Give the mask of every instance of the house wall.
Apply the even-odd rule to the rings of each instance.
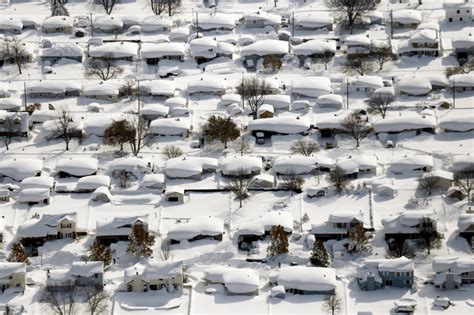
[[[383,271],[385,272],[379,272],[380,277],[382,278],[383,284],[384,286],[405,287],[411,287],[414,283],[414,275],[413,271],[407,272],[389,272]]]
[[[102,273],[98,273],[88,277],[81,277],[76,276],[76,283],[78,286],[93,287],[101,289],[103,288],[103,275]]]
[[[184,201],[184,195],[176,192],[174,192],[166,195],[166,200],[169,202],[174,202],[183,203]],[[173,198],[177,198],[177,201],[169,201],[171,200],[175,199]]]
[[[21,272],[19,273],[15,273],[9,276],[7,281],[0,280],[1,281],[0,288],[2,294],[4,290],[4,289],[13,288],[21,288],[21,290],[24,290],[25,288],[26,277],[25,273]]]
[[[464,7],[462,8],[446,8],[445,10],[446,14],[445,15],[445,19],[446,21],[451,23],[462,22],[468,22],[472,21],[472,16],[473,18],[472,12],[472,8]]]
[[[72,31],[72,27],[68,27],[50,28],[44,28],[43,26],[43,32],[46,33],[54,33],[58,32],[67,33],[71,33]]]

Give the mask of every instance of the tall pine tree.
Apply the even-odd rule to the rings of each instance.
[[[313,266],[320,267],[328,267],[330,263],[329,255],[328,254],[325,247],[321,240],[317,239],[316,239],[310,258],[310,262]]]
[[[69,12],[68,11],[61,0],[50,0],[51,12],[51,16],[69,16]]]
[[[22,243],[17,242],[13,243],[11,248],[11,252],[8,258],[7,259],[8,262],[22,262],[28,264],[26,265],[30,265],[30,261],[29,261],[27,252],[21,244]]]
[[[271,230],[270,237],[270,244],[268,248],[268,253],[270,256],[274,256],[285,253],[288,253],[288,237],[283,227],[284,226],[279,225],[277,226],[273,226]]]
[[[150,248],[155,244],[155,239],[154,235],[152,235],[141,226],[134,226],[132,232],[129,237],[130,241],[127,248],[127,253],[131,254],[138,257],[150,257],[154,251]]]
[[[112,254],[109,247],[100,243],[96,241],[90,245],[89,252],[88,260],[91,261],[102,261],[104,264],[104,266],[108,266],[111,264],[112,258]]]

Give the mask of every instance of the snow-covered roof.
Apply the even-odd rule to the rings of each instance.
[[[440,128],[447,130],[456,131],[460,131],[460,132],[472,130],[474,129],[474,114],[468,114],[466,115],[461,115],[444,117],[440,120],[439,125]]]
[[[399,132],[429,128],[436,128],[436,121],[435,117],[430,116],[410,115],[403,116],[389,117],[384,119],[380,119],[374,122],[373,125],[374,131],[378,133],[383,132]]]
[[[95,46],[91,46],[89,49],[89,56],[99,58],[104,57],[109,55],[114,58],[135,57],[138,55],[138,49],[139,47],[137,43],[129,42],[108,42],[101,45]]]
[[[288,42],[279,40],[261,40],[249,45],[242,48],[241,51],[241,56],[246,57],[244,56],[256,55],[260,56],[271,55],[275,54],[276,55],[284,55],[288,53],[289,46]]]
[[[303,27],[312,28],[317,28],[326,26],[333,23],[333,16],[329,12],[321,11],[306,11],[302,12],[294,12],[294,18],[295,24]]]
[[[135,157],[123,157],[121,158],[117,158],[112,161],[109,165],[109,170],[112,172],[116,171],[120,171],[135,172],[135,171],[144,172],[148,171],[150,168],[150,166],[146,160],[141,158]]]
[[[142,279],[146,281],[150,281],[158,279],[168,279],[173,278],[177,276],[182,275],[183,271],[183,261],[150,261],[144,269],[142,275]]]
[[[0,110],[15,111],[20,110],[22,105],[23,105],[23,99],[19,98],[0,98]]]
[[[414,264],[413,260],[405,257],[399,257],[401,258],[387,259],[380,259],[366,260],[366,265],[370,265],[378,267],[379,272],[408,272],[414,270]]]
[[[42,24],[43,28],[46,29],[64,28],[73,27],[74,18],[69,16],[52,16],[45,18],[45,19]]]
[[[235,294],[241,294],[250,293],[258,290],[259,286],[259,277],[254,269],[246,268],[229,268],[223,275],[223,282],[228,291]]]
[[[105,31],[111,31],[124,28],[123,27],[123,23],[122,19],[118,16],[110,15],[103,15],[95,17],[93,24],[94,28]]]
[[[169,112],[169,108],[163,105],[157,104],[149,104],[144,107],[145,108],[140,109],[140,114],[143,115],[152,115],[163,116],[163,117],[167,116]]]
[[[464,170],[462,169],[470,168],[474,168],[474,155],[466,154],[464,155],[457,155],[453,157],[452,169],[454,172]]]
[[[460,37],[453,38],[452,41],[452,47],[456,49],[470,49],[474,48],[474,36],[458,36]]]
[[[283,285],[286,290],[290,289],[295,289],[309,291],[329,291],[334,290],[337,286],[335,269],[331,268],[314,267],[296,266],[290,267],[282,267],[279,271],[277,281],[279,285]]]
[[[8,160],[0,161],[0,176],[8,177],[16,181],[20,181],[26,178],[38,175],[42,171],[43,165],[43,161],[39,159],[14,159],[12,160]]]
[[[197,80],[189,83],[187,87],[187,90],[188,94],[198,93],[203,92],[201,93],[217,92],[221,92],[221,93],[225,92],[226,88],[226,86],[225,81],[212,79],[200,79],[202,80]]]
[[[466,74],[457,74],[453,75],[449,78],[450,84],[450,86],[461,87],[474,87],[474,73],[468,73]]]
[[[124,117],[118,114],[110,115],[104,115],[100,114],[102,115],[95,115],[91,117],[88,117],[85,123],[84,128],[85,129],[87,133],[98,136],[103,136],[104,132],[108,126],[110,126],[113,122],[117,120],[124,119]]]
[[[316,103],[320,106],[322,107],[329,106],[327,107],[332,107],[334,106],[338,108],[341,108],[344,100],[342,95],[334,94],[324,94],[319,96]]]
[[[246,22],[259,21],[263,21],[265,26],[266,25],[279,25],[281,22],[281,16],[277,14],[267,12],[263,11],[259,11],[255,13],[250,13],[244,14],[243,18]]]
[[[459,275],[466,272],[474,272],[474,258],[472,257],[462,258],[450,256],[446,257],[447,256],[439,256],[433,258],[432,265],[433,270],[437,273],[442,272],[450,272],[456,275]]]
[[[293,231],[293,216],[291,212],[286,210],[272,210],[263,213],[260,217],[247,221],[243,222],[239,224],[237,234],[242,235],[263,235],[271,231],[272,227],[277,226],[283,226],[285,232],[289,233]]]
[[[268,104],[264,104],[260,106],[257,111],[258,116],[266,112],[274,113],[274,107],[272,105]]]
[[[56,172],[63,172],[69,174],[73,176],[84,176],[91,175],[97,172],[98,166],[98,160],[94,158],[67,158],[61,159],[56,163]]]
[[[99,187],[95,190],[94,191],[91,196],[91,200],[95,201],[102,200],[105,198],[109,201],[113,200],[113,197],[108,187],[102,186],[100,187]]]
[[[58,44],[48,48],[46,48],[41,51],[41,55],[44,57],[79,57],[83,55],[83,51],[81,47],[75,44]]]
[[[54,185],[54,179],[53,177],[45,176],[38,176],[36,177],[30,177],[24,178],[21,182],[20,188],[22,189],[33,188],[44,188],[51,189]]]
[[[168,28],[172,27],[173,23],[169,18],[165,18],[161,16],[153,15],[146,17],[142,20],[141,25],[142,28],[144,32],[154,32],[160,30],[164,28]]]
[[[222,234],[224,230],[224,224],[223,220],[218,218],[208,216],[210,217],[196,217],[191,219],[186,223],[177,223],[168,230],[168,238],[179,241],[188,240],[200,235],[216,236]]]
[[[0,279],[3,279],[8,278],[14,274],[21,273],[22,273],[26,274],[26,265],[25,263],[17,262],[1,262],[0,265]]]
[[[317,166],[317,159],[314,157],[302,156],[296,155],[294,156],[281,156],[276,158],[273,164],[272,168],[274,172],[279,173],[285,174],[289,171],[293,172],[296,174],[307,174],[312,172]]]
[[[230,14],[218,13],[212,14],[199,14],[199,28],[203,30],[222,29],[226,29],[230,30],[234,29],[235,25],[235,18]]]
[[[72,263],[69,270],[69,274],[78,277],[78,276],[83,277],[91,277],[95,275],[96,274],[103,274],[104,272],[104,263],[101,261],[77,261]]]
[[[392,18],[394,22],[397,22],[403,24],[417,24],[421,23],[422,19],[421,11],[409,9],[404,9],[400,10],[397,10],[392,12]]]
[[[399,173],[406,171],[410,171],[426,167],[434,167],[434,162],[433,157],[429,155],[408,155],[410,156],[405,156],[398,158],[393,159],[390,163],[390,169],[392,172]]]
[[[175,92],[175,82],[170,80],[150,80],[146,81],[141,81],[140,84],[140,89],[148,92],[153,95],[174,96]]]
[[[371,40],[369,37],[362,35],[348,35],[344,40],[344,44],[347,46],[367,46],[371,45]]]
[[[12,30],[21,31],[23,28],[23,24],[20,18],[4,15],[6,16],[0,16],[0,29],[5,30]]]
[[[439,42],[438,32],[436,30],[428,29],[421,29],[411,34],[409,41],[411,43],[435,43]]]
[[[99,187],[109,187],[111,182],[111,180],[109,176],[105,175],[92,175],[90,176],[86,176],[79,179],[77,183],[76,188],[78,190],[91,190],[91,191],[96,189]]]
[[[110,80],[106,81],[102,81],[97,83],[85,84],[83,87],[83,94],[86,96],[90,97],[109,96],[118,96],[121,85],[122,84],[118,81],[113,81]]]
[[[440,178],[444,179],[453,180],[454,176],[455,175],[451,172],[446,171],[437,169],[427,173],[423,173],[422,178],[432,177],[431,176]]]
[[[332,223],[349,223],[355,220],[363,222],[363,213],[360,211],[356,211],[349,210],[345,211],[338,211],[334,212],[329,215],[328,221]]]
[[[36,202],[40,202],[49,198],[50,196],[50,192],[51,192],[49,188],[27,188],[21,190],[17,198],[18,202],[25,203]]]
[[[291,101],[291,97],[290,95],[282,94],[276,94],[272,95],[265,95],[264,98],[263,103],[266,104],[271,105],[276,109],[282,109],[286,108],[290,105]]]
[[[331,82],[329,78],[325,77],[305,77],[304,79],[300,78],[301,79],[294,79],[291,83],[291,91],[293,94],[297,94],[309,97],[319,97],[320,95],[327,94],[331,93]]]
[[[244,156],[228,156],[220,159],[219,163],[221,170],[224,175],[232,175],[237,173],[241,170],[246,174],[258,172],[262,169],[263,166],[262,159],[258,157]]]
[[[436,220],[436,212],[429,210],[413,210],[409,211],[404,211],[399,215],[386,218],[382,219],[383,224],[385,233],[401,233],[410,234],[419,232],[418,228],[417,228],[421,220],[427,218],[432,220]]]
[[[186,56],[186,47],[184,43],[174,42],[168,43],[157,43],[159,44],[151,43],[146,43],[142,44],[141,50],[141,54],[143,58],[160,58],[166,56]]]
[[[73,212],[74,213],[54,214],[44,214],[39,218],[33,218],[26,221],[21,224],[18,228],[17,232],[17,236],[22,237],[41,237],[49,235],[57,235],[58,231],[57,226],[65,220],[72,222],[77,222],[77,213]]]
[[[376,89],[384,87],[384,85],[382,77],[378,76],[360,76],[356,77],[351,77],[348,79],[350,84],[356,86],[356,87],[369,88]]]
[[[326,52],[331,52],[335,53],[337,49],[336,46],[336,42],[332,40],[328,41],[318,40],[310,40],[294,47],[293,48],[293,53],[296,55],[303,55],[305,56],[315,54],[320,54]]]
[[[141,186],[144,187],[151,187],[155,185],[163,185],[165,181],[165,179],[164,174],[156,174],[153,173],[149,174],[145,174],[141,182]]]
[[[161,119],[156,119],[151,122],[149,129],[152,134],[165,135],[181,135],[189,131],[191,127],[191,123],[189,119],[185,118],[165,118]]]
[[[275,117],[271,118],[261,119],[254,120],[249,122],[248,126],[248,130],[253,131],[266,131],[279,133],[284,134],[291,134],[302,133],[310,129],[310,123],[307,118],[294,117],[290,116],[283,116],[281,117]]]
[[[110,220],[97,220],[96,231],[97,236],[129,236],[132,230],[132,225],[138,221],[146,225],[149,221],[149,216],[147,213],[146,215],[136,216],[118,216],[114,217]]]
[[[81,91],[82,87],[80,83],[72,81],[58,80],[59,81],[49,80],[44,80],[46,81],[41,81],[29,84],[27,88],[28,93],[48,93],[57,94],[64,93],[67,91]]]
[[[398,78],[398,87],[401,92],[406,93],[410,95],[423,95],[428,93],[432,90],[432,86],[430,80],[423,76],[404,76]]]
[[[164,171],[167,176],[174,178],[186,178],[201,174],[203,171],[210,170],[216,170],[218,167],[218,160],[214,158],[202,157],[176,157],[178,158],[169,159],[165,164]]]

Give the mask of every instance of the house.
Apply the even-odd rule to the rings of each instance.
[[[109,80],[107,81],[102,81],[98,83],[87,84],[83,86],[83,95],[88,98],[93,98],[97,99],[113,101],[114,102],[118,101],[120,94],[121,83],[115,80]],[[101,119],[102,117],[98,118]]]
[[[332,90],[331,86],[331,82],[329,78],[325,77],[314,76],[312,77],[305,77],[304,80],[300,79],[295,79],[291,81],[291,92],[293,97],[312,98],[316,98],[322,95],[326,94],[330,94]]]
[[[93,290],[95,289],[102,290],[104,286],[104,263],[101,261],[76,261],[71,264],[69,268],[65,269],[47,269],[47,277],[46,284],[47,288],[53,291],[62,291],[70,289],[77,286]]]
[[[432,156],[426,155],[406,155],[400,158],[395,158],[389,162],[389,167],[390,171],[395,174],[401,174],[413,172],[432,172],[434,165],[434,161]]]
[[[175,82],[170,80],[149,80],[147,81],[140,81],[140,93],[142,96],[165,97],[163,98],[174,97],[175,95],[176,86],[175,88]]]
[[[252,177],[261,173],[263,167],[263,163],[261,158],[257,157],[245,156],[226,156],[221,158],[219,162],[219,166],[221,170],[223,176],[229,177],[242,176]]]
[[[29,114],[26,112],[7,112],[3,110],[0,110],[0,136],[8,135],[12,134],[17,137],[27,137],[29,133]],[[10,123],[13,122],[13,125]]]
[[[223,284],[226,295],[246,295],[251,296],[259,294],[260,281],[259,276],[255,270],[248,268],[242,268],[224,267],[221,266],[217,267],[212,267],[205,270],[204,278],[207,284]]]
[[[170,41],[175,42],[187,42],[190,32],[190,28],[186,26],[181,26],[183,27],[176,27],[172,28],[168,35]]]
[[[44,33],[72,33],[74,21],[74,18],[69,16],[50,16],[52,17],[48,17],[43,21],[42,25],[42,29]]]
[[[436,184],[435,183],[436,188],[443,189],[449,189],[452,185],[454,180],[454,176],[452,172],[450,172],[442,170],[433,170],[433,171],[426,173],[424,173],[421,177],[422,180],[426,178],[433,178]]]
[[[410,57],[415,56],[429,56],[438,57],[441,52],[441,44],[438,32],[437,30],[427,29],[422,29],[416,31],[412,33],[408,39],[399,43],[397,52],[401,56],[406,56]]]
[[[441,257],[435,257],[432,262],[432,268],[435,273],[434,281],[435,287],[445,290],[451,290],[460,288],[464,284],[469,284],[474,283],[474,258],[461,258],[449,256],[447,257],[443,256]]]
[[[139,46],[137,43],[129,42],[125,42],[110,42],[104,43],[100,45],[94,46],[90,46],[89,49],[88,54],[90,58],[95,58],[99,59],[104,58],[109,58],[117,60],[132,61],[138,58],[138,54]]]
[[[166,136],[173,136],[188,137],[189,133],[191,129],[191,123],[189,119],[185,118],[164,118],[160,119],[156,119],[151,122],[149,128],[150,133],[155,135]]]
[[[164,60],[183,61],[187,54],[187,50],[185,44],[177,42],[172,42],[170,43],[157,43],[159,44],[151,43],[146,43],[142,44],[141,51],[141,55],[148,65],[156,65],[159,61]]]
[[[142,179],[140,186],[144,188],[151,189],[155,189],[159,190],[164,191],[165,187],[165,178],[164,174],[156,174],[152,173],[150,174],[145,174]]]
[[[459,215],[458,220],[458,226],[459,236],[463,238],[467,241],[471,248],[472,249],[474,249],[474,215],[471,211],[471,213],[466,213]]]
[[[156,291],[164,289],[170,293],[182,289],[184,280],[183,269],[183,261],[165,261],[161,262],[151,261],[146,265],[137,264],[125,270],[124,271],[124,280],[125,290],[128,292],[143,292]]]
[[[39,159],[31,159],[23,158],[21,159],[13,159],[0,161],[0,178],[5,177],[11,178],[15,181],[21,181],[27,177],[40,176],[42,171],[43,165],[43,161]]]
[[[22,190],[30,188],[39,188],[52,190],[54,186],[54,178],[49,176],[39,176],[35,177],[29,177],[25,178],[21,181],[20,188]]]
[[[278,94],[274,95],[265,95],[263,101],[264,104],[272,106],[274,110],[283,110],[287,111],[290,110],[291,99],[291,95],[281,94]]]
[[[234,16],[230,14],[221,13],[217,13],[213,14],[212,13],[208,14],[200,14],[194,23],[194,27],[200,32],[206,32],[215,31],[228,32],[232,31],[235,27],[235,20]]]
[[[218,160],[214,158],[202,157],[179,157],[170,159],[165,162],[164,171],[165,175],[170,179],[201,179],[202,174],[215,172],[218,168]]]
[[[130,235],[135,227],[140,227],[147,231],[148,231],[148,225],[149,215],[135,216],[120,216],[114,217],[110,220],[97,220],[96,233],[96,241],[104,245],[108,246],[113,243],[121,241],[128,241]]]
[[[106,203],[111,202],[113,201],[113,197],[108,187],[100,186],[102,187],[99,187],[93,192],[91,196],[91,200],[97,202],[101,202]]]
[[[276,281],[278,285],[282,285],[287,293],[302,295],[320,294],[329,295],[334,295],[337,285],[335,269],[331,268],[297,266],[292,266],[290,267],[284,267],[280,268]]]
[[[170,203],[177,203],[181,204],[184,203],[185,191],[182,187],[178,186],[175,186],[171,187],[167,187],[164,193],[163,194],[163,200]]]
[[[340,211],[330,214],[327,221],[321,224],[313,224],[311,227],[311,234],[314,234],[315,238],[320,240],[323,242],[334,239],[339,240],[348,238],[350,232],[354,232],[357,226],[364,228],[363,212],[352,211],[348,210],[349,211]]]
[[[32,98],[58,98],[75,97],[80,96],[82,91],[82,87],[80,83],[71,81],[66,81],[62,80],[57,82],[50,80],[46,80],[28,84],[27,89],[27,94]]]
[[[255,13],[244,14],[243,19],[245,28],[261,28],[272,27],[276,32],[280,26],[282,19],[280,15],[263,11],[259,11]]]
[[[422,20],[422,16],[421,11],[416,10],[412,9],[404,9],[400,10],[396,10],[391,12],[392,27],[395,29],[399,29],[408,28],[415,29],[421,24]]]
[[[40,55],[43,62],[49,63],[50,66],[54,64],[61,59],[66,58],[64,59],[74,60],[78,62],[83,62],[83,51],[81,47],[77,45],[69,44],[58,44],[48,48],[42,50]]]
[[[16,17],[10,16],[5,15],[5,16],[0,17],[0,33],[9,34],[21,34],[21,33],[23,29],[23,24],[21,19]]]
[[[31,206],[31,205],[42,204],[49,204],[50,202],[50,195],[51,191],[49,189],[39,188],[28,188],[26,189],[22,189],[18,195],[17,200],[20,203],[25,203]]]
[[[224,230],[224,224],[223,220],[218,218],[209,216],[210,217],[198,217],[192,218],[183,223],[182,220],[178,220],[176,224],[172,226],[168,229],[167,237],[171,244],[178,244],[182,241],[192,242],[205,239],[210,240],[222,241]]]
[[[13,112],[20,111],[21,111],[22,105],[23,107],[24,100],[20,98],[16,98],[7,97],[3,98],[0,98],[0,110],[4,110]]]
[[[319,40],[310,40],[293,47],[293,53],[299,60],[300,66],[304,66],[307,59],[310,58],[310,60],[317,62],[317,59],[322,57],[326,55],[334,56],[337,50],[336,42],[332,40],[327,41]]]
[[[259,119],[250,121],[248,125],[248,129],[254,136],[259,132],[263,133],[265,137],[271,137],[272,135],[305,134],[310,128],[310,121],[306,118],[301,118],[298,116],[284,116],[280,117],[276,117],[264,119]]]
[[[115,33],[121,33],[124,26],[124,24],[122,20],[119,16],[109,15],[100,15],[102,16],[98,16],[94,19],[93,26],[94,30],[98,32],[117,34]]]
[[[296,30],[309,31],[313,31],[323,29],[327,29],[327,31],[332,31],[334,22],[333,16],[329,12],[323,11],[303,11],[301,12],[295,12],[293,17],[293,21]]]
[[[405,257],[399,257],[401,258],[389,259],[380,259],[366,260],[364,266],[357,279],[360,289],[364,291],[372,291],[383,288],[387,286],[406,288],[410,288],[415,284],[414,269],[414,261]]]
[[[235,46],[229,43],[223,42],[217,42],[216,40],[209,38],[197,38],[190,41],[189,45],[189,49],[191,56],[195,59],[198,64],[206,63],[220,57],[224,57],[232,59],[235,48]]]
[[[36,215],[32,218],[24,222],[18,227],[17,236],[27,251],[32,256],[38,256],[38,248],[48,241],[60,239],[76,239],[77,237],[87,235],[86,231],[77,226],[77,213],[73,212],[74,213]]]
[[[470,72],[472,73],[462,74],[457,74],[450,76],[449,80],[450,86],[451,88],[457,92],[474,91],[474,73]]]
[[[273,227],[282,226],[287,235],[291,235],[293,231],[293,216],[290,209],[288,211],[284,209],[280,209],[278,210],[274,209],[263,213],[260,217],[259,217],[252,220],[243,222],[239,224],[236,234],[238,235],[238,248],[241,250],[249,250],[253,248],[253,243],[263,239],[270,234]]]
[[[290,173],[299,175],[308,174],[312,174],[316,170],[318,166],[317,162],[317,158],[310,156],[302,156],[296,155],[294,156],[280,156],[275,158],[272,166],[272,170],[275,175],[285,175]]]
[[[359,76],[357,77],[348,77],[346,84],[350,85],[348,87],[349,92],[355,93],[360,92],[364,92],[369,95],[373,94],[375,90],[379,89],[384,87],[384,85],[382,77],[376,76]]]
[[[109,176],[107,175],[89,175],[91,176],[80,177],[75,186],[72,190],[73,192],[84,193],[91,193],[97,189],[97,188],[102,187],[110,188],[111,180]],[[58,191],[58,189],[55,190]]]
[[[24,292],[26,284],[26,263],[10,262],[0,262],[0,287],[2,295],[6,290],[16,292]]]
[[[343,115],[319,115],[316,120],[315,127],[319,132],[320,136],[323,138],[331,138],[340,133],[346,132],[345,128],[342,125],[346,115],[342,114]]]
[[[427,132],[433,134],[435,133],[437,124],[435,117],[430,116],[412,115],[407,115],[405,116],[386,117],[385,119],[380,119],[373,122],[373,129],[376,134],[384,133],[393,134],[398,134],[404,132],[411,131],[415,131],[418,136],[423,132]]]
[[[334,94],[323,94],[318,97],[316,103],[320,108],[330,108],[338,110],[342,109],[344,104],[344,99],[342,95]]]
[[[453,172],[457,172],[461,171],[465,169],[474,167],[474,155],[469,154],[465,154],[463,155],[459,155],[453,156],[452,160],[452,165],[451,169]]]
[[[444,1],[443,8],[445,12],[445,21],[449,23],[457,23],[461,24],[466,23],[471,23],[473,20],[473,11],[472,13],[473,7],[472,0],[455,0],[453,1]]]
[[[271,56],[277,58],[281,60],[289,51],[289,46],[288,42],[279,40],[262,40],[246,46],[241,48],[241,56],[244,60],[244,67],[248,70],[253,71],[257,70],[258,62],[267,56]]]
[[[454,54],[458,60],[461,64],[465,63],[470,57],[474,56],[474,36],[470,35],[466,36],[462,36],[458,37],[452,39],[452,47],[454,51]]]
[[[416,239],[420,238],[422,229],[426,229],[434,233],[437,231],[437,216],[436,212],[428,210],[414,210],[410,211],[405,211],[394,217],[387,218],[382,220],[382,224],[384,225],[385,240],[387,241],[391,239],[399,240]]]
[[[91,175],[96,175],[98,168],[98,160],[94,158],[67,158],[61,159],[56,163],[56,169],[57,174],[60,178],[71,177],[78,177],[78,178]]]
[[[170,31],[173,26],[173,22],[171,19],[156,15],[152,15],[144,18],[141,22],[141,28],[145,33],[162,32],[170,32]]]
[[[371,51],[372,46],[371,45],[371,40],[369,37],[361,35],[351,35],[346,37],[343,41],[343,45],[348,56],[354,58],[360,56],[364,56],[368,55]]]
[[[0,188],[0,201],[3,202],[10,202],[11,200],[11,196],[12,192],[8,189]],[[4,220],[2,219],[0,219],[0,228],[4,229]],[[2,242],[3,236],[4,235],[0,234],[0,245]]]
[[[274,111],[275,111],[273,106],[269,104],[264,104],[260,106],[257,111],[257,118],[272,118],[274,115]]]
[[[226,93],[226,86],[225,81],[218,80],[212,79],[202,79],[197,80],[188,84],[187,88],[187,92],[189,96],[200,95],[212,95],[221,96]]]

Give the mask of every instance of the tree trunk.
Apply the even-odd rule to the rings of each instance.
[[[22,74],[22,70],[21,63],[18,59],[16,59],[16,63],[18,68],[19,74]]]

